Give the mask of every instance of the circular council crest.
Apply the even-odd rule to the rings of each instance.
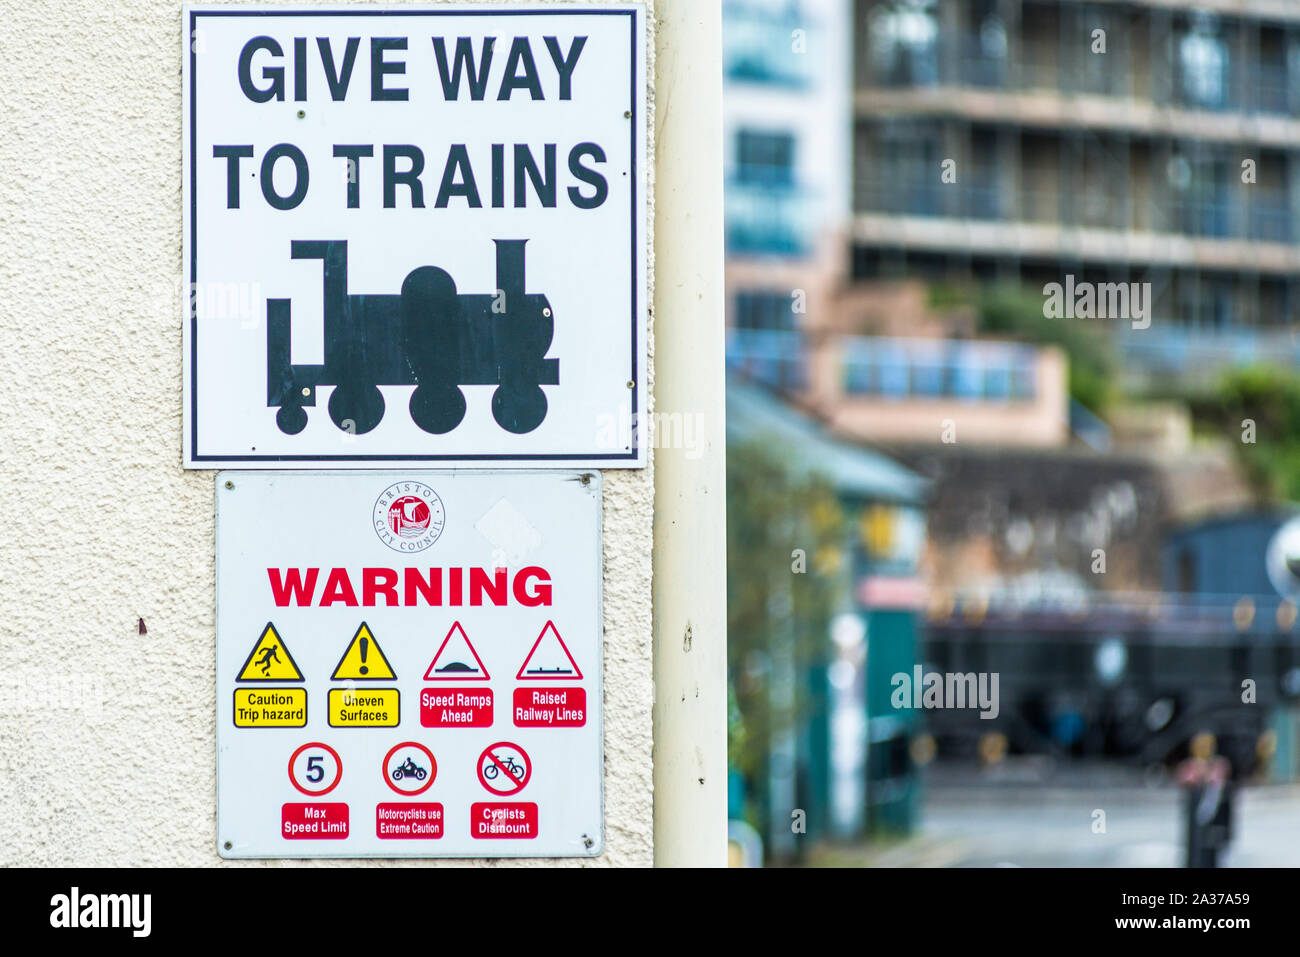
[[[417,482],[399,482],[385,489],[377,499],[372,513],[373,526],[377,535],[384,544],[396,551],[408,553],[421,552],[434,544],[441,534],[445,523],[445,515],[442,501],[430,486]]]

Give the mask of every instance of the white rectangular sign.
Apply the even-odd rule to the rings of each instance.
[[[189,468],[518,466],[637,467],[645,465],[646,213],[645,12],[639,3],[344,10],[186,8],[184,59],[184,267],[189,292],[185,317],[184,451]]]
[[[601,477],[599,472],[223,472],[217,478],[217,835],[219,854],[230,858],[595,856],[602,850],[602,624]]]

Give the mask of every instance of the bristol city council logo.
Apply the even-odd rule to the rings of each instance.
[[[377,535],[384,544],[397,551],[411,553],[423,551],[433,545],[442,533],[445,521],[443,503],[431,487],[419,482],[400,482],[389,487],[378,497],[373,510],[373,526]]]

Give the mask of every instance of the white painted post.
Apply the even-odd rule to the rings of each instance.
[[[655,494],[653,564],[654,678],[654,858],[657,866],[723,866],[726,860],[726,639],[725,405],[723,268],[721,0],[660,0],[656,3],[655,368],[655,414],[703,424],[702,441],[690,448],[657,447],[654,460]]]

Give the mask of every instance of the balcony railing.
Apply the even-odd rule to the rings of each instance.
[[[1161,322],[1158,316],[1149,328],[1137,330],[1119,327],[1116,341],[1120,352],[1127,364],[1151,373],[1175,376],[1214,372],[1224,368],[1260,362],[1300,365],[1300,335],[1283,330],[1265,330],[1248,328],[1200,329],[1171,321]]]
[[[846,394],[894,399],[955,399],[967,401],[998,402],[1031,401],[1037,394],[1036,372],[1038,353],[1035,347],[1013,343],[963,340],[848,336],[842,339],[843,386]]]
[[[1082,189],[1068,195],[1054,190],[1032,189],[1005,190],[993,185],[973,184],[968,173],[966,182],[948,185],[934,181],[858,179],[853,200],[857,211],[898,215],[1034,223],[1071,228],[1095,228],[1131,231],[1141,215],[1145,231],[1211,238],[1290,243],[1297,241],[1288,190],[1254,186],[1244,187],[1239,201],[1233,191],[1225,191],[1219,199],[1138,200],[1148,204],[1137,211],[1121,202],[1116,192]]]
[[[1209,61],[1193,71],[1176,58],[1171,62],[1152,59],[1145,51],[1135,52],[1116,47],[1104,54],[1059,49],[1055,44],[1022,44],[1018,58],[988,47],[976,32],[966,31],[950,38],[938,33],[926,43],[869,46],[858,73],[871,86],[892,88],[949,85],[1013,91],[1058,91],[1067,95],[1084,94],[1123,98],[1134,94],[1135,72],[1147,71],[1155,82],[1140,85],[1157,90],[1156,99],[1187,110],[1300,116],[1300,77],[1284,62],[1237,62],[1229,58],[1222,66]]]
[[[897,400],[934,399],[1001,403],[1034,401],[1038,393],[1037,372],[1040,351],[1031,345],[993,341],[883,337],[844,336],[837,339],[842,389],[847,396]],[[796,330],[760,330],[728,329],[726,348],[727,366],[771,387],[787,391],[803,391],[809,384],[808,346],[802,333]]]

